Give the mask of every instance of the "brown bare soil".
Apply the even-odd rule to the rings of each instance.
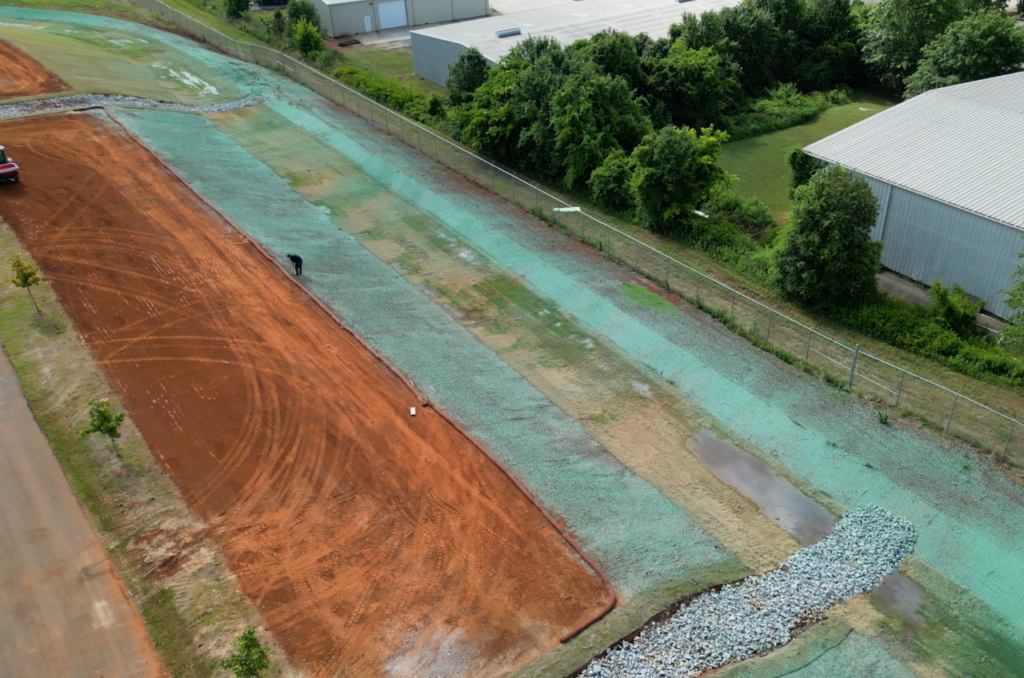
[[[70,87],[58,77],[19,49],[10,44],[0,40],[0,63],[4,64],[0,72],[0,100],[4,99],[70,91]]]
[[[0,211],[39,263],[87,345],[106,370],[147,441],[194,508],[207,520],[231,567],[289,657],[318,676],[501,676],[556,644],[559,635],[602,607],[602,584],[521,492],[458,431],[429,409],[411,417],[408,408],[419,405],[410,390],[249,245],[237,245],[227,226],[131,139],[90,114],[76,114],[0,123],[0,134],[19,143],[12,149],[23,168],[23,182],[5,189]]]

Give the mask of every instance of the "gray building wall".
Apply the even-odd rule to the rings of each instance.
[[[486,16],[489,11],[489,0],[406,0],[406,13],[409,27],[461,19]],[[372,23],[372,31],[379,30],[380,20],[374,0],[369,0],[339,4],[328,4],[321,0],[313,0],[321,17],[322,24],[330,36],[354,35],[366,32],[364,18],[370,15]]]
[[[459,54],[467,48],[465,45],[418,34],[414,31],[411,35],[411,42],[414,64],[414,71],[417,75],[443,87],[447,78],[449,65],[457,60]]]
[[[1000,293],[1011,285],[1013,273],[1021,262],[1017,255],[1024,250],[1021,230],[983,217],[870,177],[864,176],[880,203],[879,216],[871,234],[872,238],[883,243],[882,264],[893,271],[926,285],[942,279],[947,285],[958,284],[968,293],[986,300],[984,309],[1004,319],[1009,312]]]

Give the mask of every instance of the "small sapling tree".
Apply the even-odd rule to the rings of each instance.
[[[302,17],[295,25],[292,32],[292,40],[294,45],[304,57],[309,58],[321,51],[323,48],[323,39],[319,28]]]
[[[7,279],[11,284],[26,290],[37,312],[41,315],[41,310],[35,300],[30,288],[43,280],[39,274],[36,266],[22,260],[20,254],[16,253],[9,256],[8,259],[11,265],[11,274]]]
[[[237,678],[258,678],[259,674],[270,666],[268,655],[268,647],[261,645],[255,634],[255,628],[249,627],[233,642],[237,650],[221,663],[222,668],[232,671]]]
[[[93,434],[100,434],[109,438],[114,452],[118,453],[116,441],[121,435],[119,428],[126,416],[124,412],[114,413],[111,409],[107,398],[89,401],[89,425],[82,431],[81,436],[85,438]]]

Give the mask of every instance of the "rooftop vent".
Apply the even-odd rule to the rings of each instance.
[[[495,34],[497,38],[504,38],[519,35],[521,34],[521,28],[511,28],[498,31]]]

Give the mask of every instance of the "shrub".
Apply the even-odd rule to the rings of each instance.
[[[959,285],[954,285],[952,291],[940,282],[936,281],[929,290],[932,300],[931,308],[937,323],[942,327],[953,332],[962,339],[969,339],[980,335],[980,329],[977,323],[977,316],[985,301],[971,301]]]
[[[732,140],[744,139],[783,129],[815,120],[821,112],[834,105],[841,105],[849,102],[851,94],[845,89],[807,94],[801,94],[793,84],[783,84],[769,91],[768,97],[754,101],[746,109],[735,115],[727,117],[724,124]]]
[[[226,14],[230,17],[239,18],[249,10],[249,0],[224,0],[224,9]]]
[[[622,150],[615,150],[607,156],[602,164],[593,171],[588,182],[588,186],[595,201],[601,206],[620,213],[632,210],[633,206],[633,199],[630,189],[630,182],[632,174],[629,159]]]
[[[701,210],[713,216],[720,216],[746,232],[759,235],[766,232],[773,227],[775,223],[767,206],[757,198],[742,198],[730,188],[723,185],[719,185],[712,189],[708,198]]]
[[[787,156],[787,161],[791,169],[792,174],[790,181],[790,185],[793,190],[809,182],[814,173],[823,168],[825,164],[817,159],[808,155],[799,147],[794,147]]]
[[[430,119],[429,103],[425,95],[386,77],[352,66],[342,66],[334,71],[333,77],[356,89],[384,105],[422,122]]]
[[[237,678],[258,678],[260,673],[270,667],[268,655],[268,647],[261,645],[255,634],[255,628],[249,627],[240,636],[233,641],[237,651],[221,662],[222,668],[232,671]]]

